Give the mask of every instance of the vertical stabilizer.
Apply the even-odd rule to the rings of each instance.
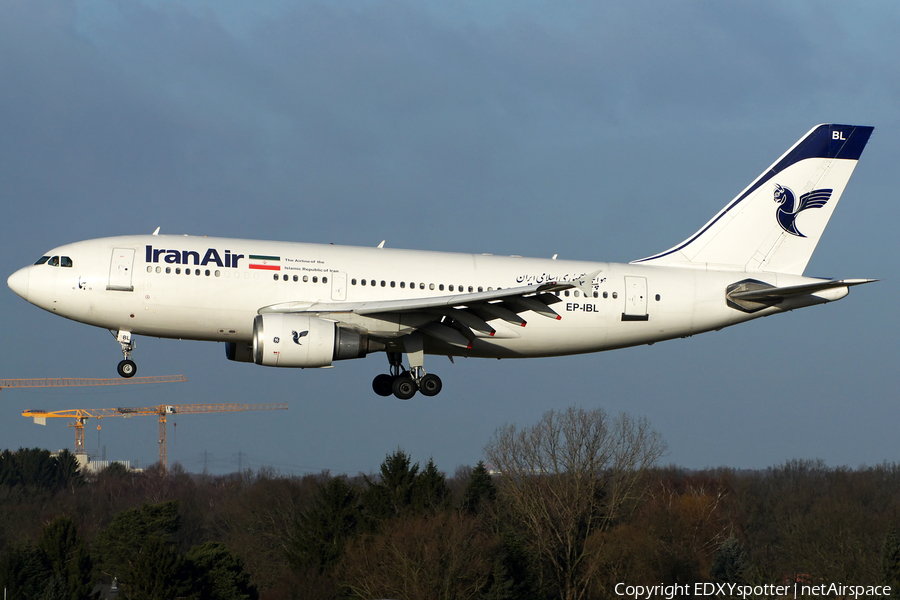
[[[801,275],[804,271],[872,132],[874,127],[830,124],[823,124],[814,128],[791,148],[693,236],[669,250],[633,263],[657,265],[734,268],[750,271],[767,271]]]

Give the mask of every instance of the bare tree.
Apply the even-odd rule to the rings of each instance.
[[[450,511],[443,511],[433,515],[411,516],[392,519],[384,524],[383,531],[351,541],[340,568],[343,580],[351,596],[362,598],[393,598],[408,600],[425,598],[437,600],[465,600],[489,597],[503,597],[504,581],[497,577],[496,560],[500,547],[500,538],[483,529],[477,517]]]
[[[552,582],[564,600],[577,600],[584,597],[599,566],[598,561],[590,560],[590,554],[595,553],[600,534],[608,529],[626,508],[633,506],[644,489],[640,484],[643,473],[663,455],[667,447],[660,434],[651,428],[646,418],[634,418],[624,413],[611,419],[601,407],[590,411],[573,407],[561,412],[550,410],[536,425],[520,428],[511,423],[499,428],[485,448],[486,458],[501,475],[500,491],[525,534],[531,552],[538,558],[543,575]]]

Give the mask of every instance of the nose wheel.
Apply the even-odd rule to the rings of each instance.
[[[434,374],[426,374],[422,366],[412,366],[408,372],[401,364],[402,354],[398,352],[387,352],[390,366],[390,373],[377,375],[372,382],[373,391],[380,396],[386,397],[392,395],[402,400],[409,400],[418,392],[430,397],[438,394],[442,388],[441,378]]]
[[[117,368],[118,373],[121,377],[125,378],[129,378],[134,376],[137,371],[137,367],[135,362],[131,360],[126,359],[119,362]]]

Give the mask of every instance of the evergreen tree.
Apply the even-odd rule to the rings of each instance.
[[[55,586],[52,572],[43,553],[29,542],[7,548],[0,564],[0,585],[6,592],[8,600],[30,600],[44,596],[46,592],[52,592]],[[57,600],[66,600],[64,596]]]
[[[410,458],[401,448],[392,454],[388,455],[381,465],[379,480],[375,481],[364,477],[368,487],[363,495],[363,502],[370,529],[378,529],[383,521],[406,513],[412,504],[414,489],[419,467],[418,463],[413,465]]]
[[[880,572],[880,584],[891,586],[891,595],[886,598],[896,598],[900,597],[900,536],[895,528],[891,526],[886,533],[882,548]]]
[[[126,589],[128,600],[155,600],[185,597],[191,592],[190,572],[184,560],[164,539],[156,535],[149,535],[143,542],[124,578],[120,579],[120,586]]]
[[[497,489],[492,480],[483,461],[479,461],[476,467],[474,468],[464,491],[462,503],[461,507],[464,511],[476,514],[487,504],[495,501],[497,494]]]
[[[62,516],[57,518],[44,528],[39,539],[38,546],[55,578],[64,584],[65,598],[72,600],[80,600],[88,597],[92,586],[92,563],[84,541],[79,535],[74,521],[68,517]]]
[[[85,481],[84,476],[80,469],[76,456],[66,448],[55,457],[58,475],[58,485],[61,487],[72,488],[84,485]]]
[[[208,542],[199,546],[195,546],[187,553],[186,558],[191,574],[198,600],[257,600],[260,596],[252,584],[240,558],[231,553],[222,543]]]
[[[109,578],[118,577],[120,581],[127,581],[149,539],[154,538],[162,543],[167,542],[180,526],[179,501],[170,501],[159,504],[146,504],[138,508],[124,511],[118,514],[106,529],[99,533],[94,544],[95,557],[99,570]]]
[[[359,522],[359,494],[355,487],[349,484],[344,477],[334,477],[318,489],[310,507],[297,518],[295,542],[288,555],[294,569],[314,565],[321,572],[328,570],[341,558],[346,542],[356,533]]]
[[[431,457],[425,468],[415,479],[411,507],[416,511],[434,513],[448,506],[450,492],[444,474],[437,469]]]
[[[48,491],[54,491],[63,487],[76,487],[85,483],[74,455],[66,449],[54,458],[48,450],[38,448],[30,449],[21,448],[15,452],[4,450],[0,455],[0,485],[13,486],[23,486]]]
[[[713,562],[710,568],[710,576],[718,582],[723,583],[742,583],[746,577],[747,562],[746,555],[739,541],[732,535],[720,545],[713,557]]]

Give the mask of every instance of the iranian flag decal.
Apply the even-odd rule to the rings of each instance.
[[[276,271],[280,271],[280,257],[276,256],[256,255],[249,255],[250,262],[249,267],[251,269]]]

